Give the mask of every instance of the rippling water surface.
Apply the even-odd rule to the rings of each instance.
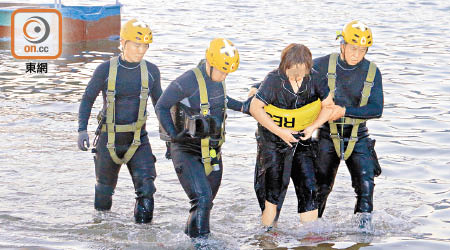
[[[178,76],[195,65],[202,57],[210,39],[224,36],[235,43],[241,55],[240,69],[226,79],[230,96],[243,100],[251,84],[262,80],[269,71],[277,66],[281,49],[291,42],[305,43],[316,57],[338,51],[338,44],[334,40],[335,31],[352,19],[362,19],[371,26],[374,34],[374,44],[366,58],[377,63],[383,74],[385,105],[383,117],[368,123],[371,134],[377,141],[377,150],[384,173],[377,178],[374,199],[374,228],[369,233],[357,230],[353,209],[355,197],[345,163],[339,169],[335,187],[330,197],[324,218],[309,225],[300,225],[296,211],[295,191],[290,187],[279,223],[279,229],[274,233],[264,233],[259,224],[260,212],[253,189],[253,176],[256,147],[254,138],[255,122],[252,118],[233,111],[229,112],[227,142],[223,147],[225,169],[221,188],[217,196],[211,218],[212,236],[208,244],[214,249],[259,249],[263,248],[296,249],[450,249],[450,75],[448,69],[450,62],[450,3],[444,0],[416,1],[347,1],[341,0],[319,1],[310,0],[187,1],[139,1],[123,4],[122,21],[137,17],[150,23],[155,37],[145,58],[160,66],[163,89]],[[8,42],[0,42],[0,207],[0,247],[39,247],[55,249],[185,249],[192,248],[190,240],[182,232],[188,214],[189,204],[170,162],[163,157],[165,149],[158,136],[156,118],[151,105],[148,129],[153,150],[157,158],[157,188],[154,220],[151,225],[137,225],[133,223],[134,192],[131,179],[125,167],[121,171],[111,213],[98,213],[93,210],[93,200],[95,179],[92,154],[76,150],[77,115],[80,98],[96,66],[118,52],[118,41],[102,41],[65,47],[63,57],[49,62],[48,74],[25,74],[25,61],[12,59]],[[95,4],[90,1],[66,0],[66,5]],[[89,129],[92,141],[95,119],[90,119]],[[101,102],[96,101],[93,114],[100,110]],[[114,0],[100,0],[96,4],[111,4]]]

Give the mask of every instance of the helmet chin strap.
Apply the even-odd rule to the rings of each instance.
[[[345,42],[341,44],[345,47],[344,48],[343,50],[341,46],[340,48],[343,59],[343,61],[347,63],[348,65],[348,61],[346,60],[345,53],[345,49],[346,43]]]
[[[126,45],[128,41],[129,40],[125,40],[122,47],[121,53],[123,60],[125,60],[126,62],[125,55],[125,51]]]
[[[213,70],[213,66],[210,66],[210,75],[211,81],[213,78],[212,79]]]

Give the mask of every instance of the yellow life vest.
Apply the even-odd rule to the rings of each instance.
[[[266,112],[279,127],[283,127],[295,131],[300,131],[304,129],[313,123],[317,118],[321,110],[321,102],[318,98],[317,100],[302,107],[297,109],[282,109],[270,104],[265,106],[264,109]]]

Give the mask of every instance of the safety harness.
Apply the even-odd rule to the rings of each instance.
[[[139,105],[138,118],[136,122],[130,124],[120,125],[115,124],[115,98],[116,90],[115,92],[118,63],[118,57],[113,57],[110,61],[108,83],[106,95],[107,102],[106,117],[106,123],[102,127],[102,132],[107,132],[108,137],[107,144],[107,148],[113,161],[117,164],[126,164],[133,156],[138,148],[141,144],[140,137],[142,128],[146,122],[147,119],[146,108],[148,97],[148,72],[146,64],[144,60],[140,61],[141,82],[140,101]],[[122,158],[119,158],[115,149],[115,133],[134,132],[134,136],[133,141],[127,151]]]
[[[329,122],[330,128],[330,136],[332,139],[337,155],[342,159],[347,160],[351,154],[357,141],[358,141],[358,136],[357,136],[359,125],[368,119],[358,119],[347,117],[343,117],[337,122]],[[360,107],[364,106],[367,104],[373,85],[377,67],[375,63],[370,62],[369,68],[361,95]],[[329,61],[327,79],[328,77],[328,84],[332,98],[334,98],[336,87],[336,71],[337,59],[340,54],[334,53],[330,55]],[[350,138],[348,140],[348,144],[346,149],[344,153],[344,142],[343,133],[344,125],[353,125]],[[341,133],[338,132],[337,125],[341,125]]]
[[[213,167],[211,163],[213,158],[220,159],[220,151],[218,155],[214,148],[210,148],[210,141],[211,139],[209,135],[201,140],[201,148],[202,162],[204,166],[207,177],[213,170]],[[201,115],[205,116],[210,115],[210,105],[208,99],[208,95],[205,80],[199,68],[192,69],[195,74],[198,85],[199,86],[200,102]],[[225,139],[225,124],[227,104],[226,101],[226,88],[225,83],[223,80],[222,83],[224,94],[224,115],[222,124],[221,133],[220,139],[218,143],[218,148],[224,143]]]

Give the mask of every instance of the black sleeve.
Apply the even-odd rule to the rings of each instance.
[[[242,110],[243,113],[251,116],[250,110],[250,106],[251,102],[254,97],[255,96],[250,96],[252,97],[249,97],[246,101],[242,102],[243,107]]]
[[[81,102],[79,107],[78,122],[78,131],[83,131],[87,130],[88,122],[91,113],[92,107],[95,101],[101,90],[105,87],[105,83],[108,73],[109,63],[103,63],[98,66],[94,72],[93,76],[89,82],[82,97]]]
[[[345,116],[353,118],[366,119],[378,118],[382,115],[384,103],[384,99],[382,85],[382,77],[380,71],[377,69],[376,75],[374,81],[374,85],[371,90],[370,96],[367,105],[360,107],[346,107],[346,111]]]
[[[227,108],[229,108],[235,111],[241,112],[242,107],[243,103],[242,102],[232,98],[227,95]]]
[[[329,88],[327,79],[320,79],[318,78],[316,82],[315,80],[315,86],[316,92],[321,101],[325,100],[328,97],[330,90]]]
[[[255,88],[259,89],[260,85],[261,87],[262,82],[258,82],[256,83],[252,85],[251,84],[251,88]]]
[[[187,96],[180,84],[175,80],[166,88],[157,102],[155,109],[156,114],[161,124],[164,129],[173,139],[177,134],[171,115],[170,108],[177,103]]]
[[[266,76],[266,77],[259,88],[255,96],[256,96],[256,98],[263,102],[267,105],[273,103],[275,98],[275,93],[274,84],[271,80],[271,78],[270,76]]]
[[[160,97],[162,93],[161,83],[160,78],[160,73],[159,69],[155,66],[153,71],[152,74],[154,78],[154,83],[151,91],[151,95],[152,103],[154,107],[156,106],[157,102]]]

